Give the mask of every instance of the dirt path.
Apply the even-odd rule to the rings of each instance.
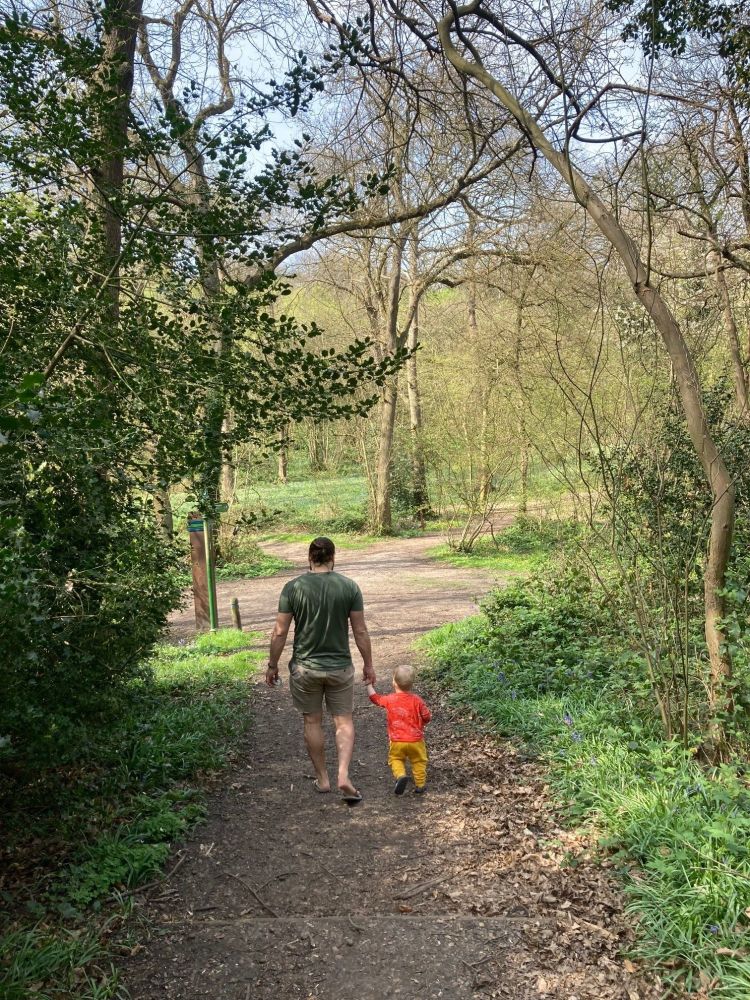
[[[654,1000],[662,992],[628,973],[617,953],[629,934],[607,875],[584,859],[585,846],[558,828],[537,767],[438,703],[428,734],[430,765],[428,796],[395,798],[387,769],[384,719],[359,686],[355,702],[357,737],[353,777],[366,799],[350,809],[333,796],[316,794],[286,682],[280,691],[257,685],[252,702],[254,725],[243,757],[210,803],[209,819],[179,851],[180,868],[140,911],[150,921],[151,939],[125,966],[125,982],[135,1000],[208,997],[223,1000],[408,1000],[553,997],[568,1000]],[[420,632],[471,613],[493,581],[486,574],[441,566],[424,558],[431,539],[390,541],[361,552],[341,552],[338,568],[361,583],[382,691],[394,665],[414,658],[409,646]],[[269,580],[222,584],[220,601],[239,596],[247,626],[268,631],[282,581],[297,573],[290,571]],[[186,635],[192,625],[189,610],[174,621],[175,630]],[[300,558],[301,546],[275,547],[274,551]],[[563,864],[572,855],[579,855],[576,868]]]

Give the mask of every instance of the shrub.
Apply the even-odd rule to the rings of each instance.
[[[64,467],[50,459],[31,472],[26,462],[3,482],[0,494],[12,495],[25,479],[26,500],[18,516],[0,521],[0,688],[0,734],[11,741],[4,753],[53,754],[56,735],[86,716],[106,713],[119,689],[144,670],[142,660],[159,636],[168,612],[179,602],[179,584],[173,572],[177,553],[160,535],[149,508],[130,493],[86,465],[70,459]]]
[[[571,569],[560,574],[536,576],[526,583],[519,582],[491,594],[482,605],[488,625],[485,648],[494,658],[496,672],[499,677],[529,693],[563,693],[576,684],[599,680],[611,674],[613,658],[608,650],[611,633],[611,622],[587,576],[579,571]]]
[[[518,738],[549,765],[550,781],[570,822],[586,823],[620,867],[630,911],[637,915],[639,938],[634,953],[657,964],[664,979],[680,988],[697,989],[715,980],[714,996],[734,1000],[750,995],[750,975],[746,956],[750,939],[750,803],[745,762],[738,760],[716,769],[704,769],[677,740],[664,740],[642,662],[611,616],[601,590],[583,574],[571,571],[537,576],[489,596],[480,615],[429,633],[422,642],[435,676],[455,701],[471,706],[500,735]],[[746,663],[746,633],[735,620],[738,666]]]

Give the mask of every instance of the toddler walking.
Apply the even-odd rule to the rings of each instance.
[[[386,710],[388,735],[390,740],[388,762],[395,780],[394,793],[402,796],[408,784],[405,762],[410,761],[416,794],[422,794],[425,790],[428,757],[424,740],[424,726],[431,721],[431,713],[422,699],[411,691],[416,673],[411,665],[398,666],[393,675],[393,694],[379,695],[372,684],[367,683],[367,692],[371,701]]]

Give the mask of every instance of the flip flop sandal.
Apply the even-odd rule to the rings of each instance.
[[[356,805],[362,801],[363,797],[358,791],[356,794],[342,794],[341,797],[344,802],[351,807]]]
[[[323,789],[320,787],[317,779],[315,779],[313,783],[313,788],[314,786],[315,791],[321,794],[327,794],[331,792],[331,788]]]

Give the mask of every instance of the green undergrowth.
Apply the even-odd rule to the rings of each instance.
[[[664,981],[678,989],[695,990],[713,982],[712,998],[744,1000],[750,995],[750,794],[744,760],[707,770],[676,742],[663,741],[650,706],[647,685],[636,682],[633,655],[623,650],[609,617],[584,590],[534,579],[529,584],[516,583],[488,598],[482,614],[431,632],[421,643],[434,677],[454,701],[470,707],[501,737],[517,739],[549,766],[550,783],[569,822],[589,829],[619,866],[630,912],[638,922],[638,939],[633,956],[657,967]]]
[[[312,533],[312,535],[339,532],[357,533],[366,530],[368,494],[365,478],[359,475],[308,474],[305,478],[295,481],[290,480],[287,484],[260,482],[251,487],[239,486],[229,517],[243,516],[261,532],[286,529]],[[183,495],[175,494],[172,499],[175,516],[182,519],[192,506]]]
[[[306,554],[307,547],[315,536],[311,531],[286,531],[280,530],[261,533],[257,537],[257,541],[263,543],[281,543],[298,544],[303,547],[301,551]],[[337,549],[346,550],[357,550],[364,549],[382,540],[383,539],[376,536],[365,534],[355,534],[330,532]]]
[[[173,841],[181,838],[205,814],[201,787],[208,775],[224,767],[248,726],[248,680],[262,663],[263,654],[248,648],[260,638],[257,634],[227,630],[199,637],[194,643],[158,646],[142,680],[129,686],[115,712],[59,738],[45,766],[28,775],[16,773],[13,781],[3,779],[4,862],[11,862],[2,885],[3,923],[0,932],[0,996],[3,1000],[114,997],[118,980],[111,937],[117,932],[118,947],[122,947],[122,926],[130,907],[131,889],[160,878]]]
[[[260,551],[260,556],[249,559],[241,559],[237,561],[227,561],[217,566],[217,579],[249,579],[273,576],[278,572],[288,568],[293,565],[289,560]]]
[[[485,535],[476,540],[469,551],[458,548],[456,537],[428,551],[430,557],[457,567],[480,568],[505,574],[526,574],[541,566],[550,555],[567,544],[572,544],[578,531],[577,525],[569,521],[542,520],[520,515],[512,524],[492,535]]]
[[[331,536],[342,548],[362,548],[382,539],[370,534],[370,508],[369,491],[365,477],[360,474],[311,473],[303,467],[296,467],[286,485],[275,482],[258,482],[251,487],[240,485],[229,511],[220,517],[220,524],[231,532],[234,526],[240,526],[235,537],[240,546],[269,542],[308,542],[317,535]],[[423,530],[412,508],[399,504],[394,497],[392,537],[410,537],[421,534]],[[175,492],[172,496],[172,506],[179,535],[184,533],[184,518],[195,505],[184,494]],[[425,530],[432,532],[449,531],[453,522],[449,518],[437,516],[439,512],[426,520]]]
[[[220,558],[217,564],[216,573],[217,579],[223,580],[263,578],[272,576],[279,572],[292,566],[292,562],[284,558],[264,552],[259,545],[254,543],[243,547],[240,551],[233,553],[231,559]],[[192,586],[192,573],[187,570],[179,574],[179,583],[184,587]]]
[[[494,572],[506,574],[522,574],[531,572],[537,563],[537,559],[533,555],[514,553],[503,553],[489,540],[483,539],[476,543],[471,552],[458,551],[445,542],[427,551],[427,555],[431,558],[458,568],[479,568]]]

